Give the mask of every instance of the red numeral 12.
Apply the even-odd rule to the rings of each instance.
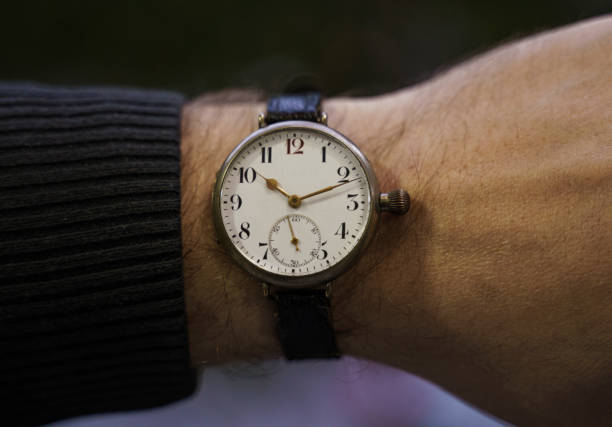
[[[302,139],[298,138],[292,138],[294,139],[289,138],[286,142],[287,146],[287,154],[303,154],[303,153],[302,149],[304,145],[304,141]]]

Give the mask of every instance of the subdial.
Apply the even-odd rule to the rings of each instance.
[[[269,244],[270,252],[275,259],[284,266],[292,268],[298,268],[306,265],[316,258],[319,252],[321,245],[321,234],[319,229],[312,219],[300,214],[291,214],[281,217],[272,227],[269,234]]]

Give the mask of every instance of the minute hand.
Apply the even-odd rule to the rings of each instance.
[[[356,180],[361,179],[362,178],[358,177],[341,183],[323,188],[300,197],[300,200],[302,200],[319,194],[327,192],[336,188],[344,185]]]

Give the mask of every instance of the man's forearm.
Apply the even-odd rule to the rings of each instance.
[[[413,89],[367,100],[330,100],[325,106],[331,125],[355,141],[371,161],[383,187],[407,187],[414,201],[410,216],[384,220],[369,248],[357,265],[334,283],[332,303],[340,349],[345,353],[393,365],[429,378],[488,411],[520,424],[569,424],[588,419],[594,424],[609,415],[605,397],[610,390],[612,335],[609,331],[612,236],[611,190],[612,90],[611,77],[612,25],[610,19],[590,22],[500,48]],[[230,150],[257,125],[255,118],[264,106],[248,100],[225,103],[209,99],[186,106],[183,122],[183,229],[185,252],[185,274],[193,362],[216,362],[280,355],[269,305],[255,280],[240,270],[216,243],[211,218],[210,194],[214,173]]]
[[[235,360],[246,360],[280,355],[280,349],[276,343],[272,321],[267,304],[256,281],[236,266],[217,242],[212,219],[211,197],[212,187],[217,169],[232,148],[253,129],[258,111],[257,105],[249,100],[254,98],[246,93],[246,101],[227,102],[224,96],[222,104],[211,97],[201,98],[183,109],[182,178],[182,189],[185,286],[193,364],[207,363],[212,364]]]

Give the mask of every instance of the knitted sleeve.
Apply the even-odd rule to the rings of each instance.
[[[190,368],[183,292],[180,217],[180,110],[183,98],[172,93],[100,88],[54,88],[29,84],[0,84],[0,385],[0,405],[3,419],[11,425],[39,424],[81,414],[152,407],[187,396],[193,391],[195,378]]]

